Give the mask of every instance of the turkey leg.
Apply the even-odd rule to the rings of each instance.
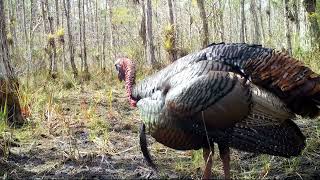
[[[230,179],[230,151],[229,147],[224,145],[218,144],[219,152],[221,160],[222,160],[224,173],[225,177],[225,179]]]
[[[212,157],[214,153],[214,150],[210,151],[211,150],[207,148],[203,148],[203,156],[205,163],[203,175],[202,179],[210,179],[211,175],[212,163]]]

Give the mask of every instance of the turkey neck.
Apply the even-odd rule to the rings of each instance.
[[[132,97],[132,91],[133,87],[135,84],[135,64],[131,61],[127,61],[123,64],[124,68],[123,68],[125,71],[125,87],[127,94],[129,102],[132,107],[136,107],[136,105],[137,101]]]

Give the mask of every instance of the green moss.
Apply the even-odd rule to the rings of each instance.
[[[14,43],[12,34],[10,33],[8,33],[7,36],[7,40],[9,45],[12,45]]]
[[[164,34],[165,38],[164,39],[164,46],[165,50],[169,52],[174,50],[175,37],[174,36],[174,26],[172,25],[168,25],[165,27]]]

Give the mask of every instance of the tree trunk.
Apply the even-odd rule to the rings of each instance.
[[[147,49],[146,45],[147,47],[146,40],[146,17],[145,8],[145,4],[144,0],[141,0],[141,14],[142,14],[140,26],[139,33],[140,37],[141,37],[144,48],[144,58],[147,59],[146,52],[147,54]]]
[[[24,122],[24,118],[22,117],[20,103],[17,95],[18,85],[18,81],[16,77],[10,64],[8,45],[6,33],[6,20],[4,10],[4,4],[2,0],[0,0],[0,75],[1,73],[0,82],[1,86],[0,97],[0,105],[3,111],[5,108],[7,115],[9,123],[15,125],[20,125]]]
[[[74,59],[74,46],[72,33],[72,29],[70,19],[70,13],[71,9],[70,0],[63,0],[64,4],[64,8],[67,22],[68,35],[68,39],[69,51],[70,61],[74,77],[75,78],[79,77],[78,76],[78,72]]]
[[[204,1],[202,0],[197,0],[197,4],[200,12],[200,16],[202,21],[202,28],[203,32],[202,45],[203,48],[208,46],[209,44],[209,37],[208,24],[207,20],[206,13],[204,5]]]
[[[260,38],[261,34],[260,34],[258,17],[256,9],[257,9],[256,6],[256,0],[251,0],[250,7],[251,14],[253,18],[254,24],[253,43],[258,44],[260,44],[261,43]]]
[[[25,48],[27,48],[28,44],[28,37],[27,32],[26,17],[26,13],[25,0],[22,0],[23,12],[23,26],[24,34],[25,38],[24,36],[25,42]]]
[[[269,40],[268,38],[269,43],[271,43],[272,36],[272,32],[271,19],[271,1],[273,0],[268,0],[268,7],[267,11],[268,21],[268,36]]]
[[[31,67],[33,59],[32,53],[33,49],[33,39],[32,35],[33,19],[34,14],[33,5],[33,0],[30,0],[30,14],[29,35],[29,42],[28,46],[29,58],[27,64],[27,87],[29,87],[29,83]]]
[[[241,22],[240,37],[240,42],[245,43],[245,31],[246,21],[245,17],[244,4],[245,0],[241,0],[240,7],[241,18]]]
[[[104,27],[103,36],[102,51],[102,65],[101,67],[103,72],[105,72],[106,68],[106,56],[105,52],[107,37],[107,13],[105,13],[104,18]],[[108,4],[107,1],[109,0],[106,0],[105,6],[106,12],[108,8]]]
[[[307,12],[309,16],[308,15],[308,20],[310,24],[310,30],[311,42],[312,46],[316,48],[320,48],[320,30],[319,25],[317,21],[317,17],[315,16],[316,6],[316,0],[304,0],[304,5]]]
[[[222,1],[220,0],[218,1],[219,5],[219,13],[220,29],[220,33],[219,31],[220,35],[220,38],[223,43],[225,41],[224,34],[224,26],[223,13],[224,9],[222,5]]]
[[[11,37],[11,39],[9,43],[10,46],[15,47],[15,45],[17,42],[16,30],[14,22],[16,21],[16,19],[14,11],[15,8],[13,2],[12,4],[12,0],[9,0],[8,2],[9,6],[8,10],[9,14],[9,26]]]
[[[59,16],[59,0],[55,0],[55,5],[56,19],[56,27],[58,30],[60,25]]]
[[[146,0],[145,6],[146,18],[146,45],[147,49],[146,53],[147,59],[147,63],[153,67],[154,67],[155,59],[154,49],[153,40],[152,23],[152,7],[151,0]]]
[[[82,40],[83,42],[83,38],[82,33],[83,35],[82,28],[82,19],[81,8],[82,10],[81,5],[81,0],[78,0],[78,11],[79,15],[78,13],[79,21],[79,40],[80,52],[81,66],[80,71],[83,72],[84,66],[84,62],[83,60],[84,58],[83,45]]]
[[[168,50],[170,61],[172,62],[176,60],[177,59],[177,55],[176,51],[177,53],[176,44],[176,31],[175,33],[176,26],[174,21],[173,8],[172,4],[172,0],[168,0],[169,16],[169,22],[172,29],[172,33],[168,36],[171,36],[167,38],[166,41],[170,41],[172,45],[171,44],[171,48]],[[168,39],[169,38],[171,39]]]
[[[300,4],[298,0],[294,0],[293,4],[293,8],[294,14],[296,34],[295,41],[299,49],[300,47],[300,21],[299,16]]]
[[[49,7],[48,0],[45,1],[45,2],[47,13],[47,15],[49,23],[49,28],[51,35],[48,36],[51,36],[47,39],[49,39],[48,46],[50,49],[51,63],[50,63],[51,65],[49,73],[50,75],[53,79],[57,78],[58,73],[57,68],[57,58],[56,45],[54,37],[55,32],[54,29],[53,22],[53,18],[50,13],[50,9]]]
[[[100,45],[99,38],[100,40],[99,33],[99,24],[98,20],[99,22],[98,13],[99,12],[98,5],[98,0],[95,0],[95,29],[96,33],[95,35],[96,37],[95,42],[96,40],[95,44],[97,47],[96,54],[94,54],[94,56],[97,60],[98,63],[99,61],[100,67],[99,67],[101,70],[102,66],[102,61],[100,61]]]
[[[233,29],[232,26],[233,20],[231,14],[230,14],[229,17],[229,42],[232,42],[233,33]],[[229,11],[231,13],[232,11],[232,9],[231,0],[228,1]]]
[[[258,9],[260,20],[261,33],[261,37],[262,41],[261,40],[262,44],[263,44],[265,40],[265,32],[263,20],[263,16],[264,16],[262,12],[262,0],[259,0],[259,4]]]
[[[60,27],[59,12],[59,0],[55,0],[55,16],[56,24],[55,22],[56,31],[58,31]],[[57,52],[56,61],[57,62],[61,62],[61,53],[58,54]],[[59,41],[61,42],[62,48],[63,49],[64,49],[63,44],[63,37],[59,37]],[[63,72],[65,69],[65,62],[63,59],[62,66]],[[56,43],[56,46],[60,45],[57,43]],[[56,49],[60,48],[58,47],[56,47]]]
[[[193,38],[192,37],[192,29],[193,19],[191,10],[191,6],[192,6],[190,2],[190,5],[188,7],[189,21],[189,39]],[[189,41],[189,47],[192,47],[192,41]]]
[[[289,53],[289,55],[292,55],[292,51],[291,38],[290,26],[289,17],[289,8],[288,6],[289,0],[283,0],[284,4],[284,8],[285,20],[285,28],[286,26],[285,30],[287,43],[287,49]]]
[[[113,34],[114,29],[114,25],[112,21],[113,21],[112,6],[112,1],[110,0],[106,0],[107,6],[108,4],[109,19],[110,29],[109,33],[111,34],[109,34],[110,38],[109,36],[110,42],[110,50],[111,54],[109,54],[115,58],[116,58],[116,53],[114,43],[114,32]]]
[[[87,54],[86,37],[86,23],[85,8],[84,9],[85,4],[85,0],[83,0],[82,3],[82,10],[83,26],[83,33],[82,31],[83,39],[83,51],[84,55],[83,59],[84,65],[84,75],[83,77],[85,81],[86,81],[90,80],[90,76],[87,60]]]

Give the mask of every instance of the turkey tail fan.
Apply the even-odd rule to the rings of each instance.
[[[273,51],[272,53],[261,54],[260,56],[254,59],[250,59],[245,63],[243,68],[245,73],[249,75],[253,83],[261,86],[276,94],[280,99],[282,99],[293,112],[300,115],[304,117],[309,117],[313,118],[319,115],[320,95],[320,76],[307,67],[301,62],[291,57],[284,53],[278,52]]]
[[[224,143],[229,142],[229,146],[237,149],[246,151],[254,153],[261,153],[285,157],[297,156],[300,155],[305,146],[305,136],[301,132],[297,125],[293,121],[288,119],[283,122],[282,124],[278,125],[259,126],[253,127],[248,127],[241,125],[237,125],[233,128],[228,129],[223,132],[219,132],[215,135],[218,142]],[[223,139],[224,137],[229,140]]]
[[[140,127],[140,132],[139,136],[140,140],[140,147],[144,157],[150,167],[151,167],[155,170],[157,170],[157,168],[152,159],[149,152],[148,147],[146,136],[145,129],[145,124],[142,123]]]

